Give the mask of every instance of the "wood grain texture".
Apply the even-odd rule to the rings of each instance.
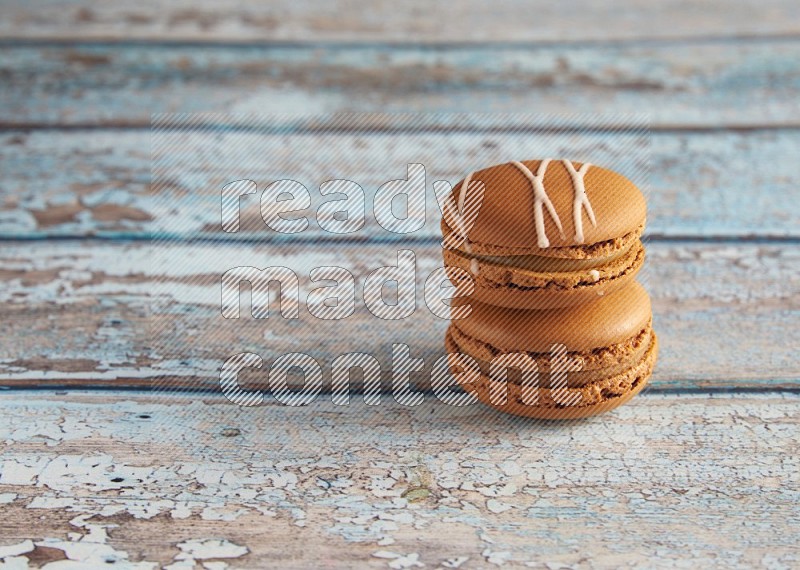
[[[250,0],[221,6],[211,0],[164,2],[145,0],[133,4],[119,5],[89,0],[72,1],[67,4],[52,0],[32,4],[15,0],[5,3],[0,35],[5,38],[84,39],[89,38],[113,40],[138,39],[165,41],[184,40],[238,42],[293,41],[338,41],[353,42],[378,41],[446,43],[498,42],[507,41],[538,42],[641,40],[705,37],[737,37],[800,34],[793,3],[786,0],[772,0],[755,4],[712,1],[702,3],[674,0],[644,5],[634,0],[616,0],[602,5],[584,0],[557,3],[498,0],[489,4],[474,0],[438,6],[423,0],[411,0],[400,4],[383,0],[367,4],[345,1],[323,3],[306,0],[267,3]]]
[[[67,558],[93,566],[132,564],[133,569],[158,567],[183,559],[184,563],[224,561],[234,568],[370,567],[413,568],[415,562],[431,567],[485,568],[489,567],[590,568],[659,567],[792,568],[800,562],[797,546],[800,424],[796,413],[799,395],[650,395],[604,416],[566,425],[525,422],[492,414],[479,407],[452,408],[430,400],[413,409],[386,401],[376,409],[358,403],[342,408],[322,401],[300,408],[270,405],[245,410],[217,400],[134,392],[68,393],[12,391],[0,394],[0,497],[5,515],[0,522],[0,558],[11,552],[38,563]]]
[[[447,322],[434,316],[423,301],[424,281],[441,262],[440,246],[421,243],[281,244],[166,244],[153,249],[146,243],[65,242],[7,242],[0,255],[1,313],[4,340],[0,357],[0,383],[7,386],[149,386],[154,384],[189,389],[219,389],[219,366],[231,355],[250,350],[264,358],[264,370],[243,372],[242,381],[246,386],[266,386],[270,362],[282,354],[301,351],[316,357],[328,379],[332,361],[342,353],[357,351],[373,354],[382,365],[385,386],[390,386],[391,343],[407,343],[414,357],[425,359],[425,371],[411,380],[424,387],[434,361],[444,353],[443,338]],[[652,297],[661,350],[652,390],[796,390],[800,385],[800,369],[791,335],[800,322],[800,254],[794,245],[651,242],[642,280]],[[282,320],[273,311],[269,319],[224,320],[220,314],[220,277],[228,268],[279,265],[293,269],[300,279],[300,318]],[[417,311],[404,321],[381,321],[366,310],[361,289],[365,276],[376,268],[396,262],[396,251],[405,248],[415,250],[417,267]],[[305,307],[311,267],[342,266],[353,273],[357,285],[355,314],[344,320],[324,321],[311,316]]]
[[[177,237],[203,236],[216,239],[271,239],[277,236],[260,220],[258,195],[241,200],[243,225],[239,235],[219,232],[219,191],[225,183],[241,178],[252,178],[263,189],[269,182],[291,176],[303,182],[312,194],[314,212],[322,199],[317,189],[321,182],[338,176],[359,182],[367,198],[367,227],[352,235],[359,239],[375,236],[385,239],[390,233],[375,225],[371,204],[377,187],[389,180],[406,176],[406,162],[421,162],[428,167],[428,190],[438,177],[456,183],[469,168],[508,161],[510,157],[569,154],[624,171],[650,171],[648,234],[655,237],[746,237],[795,238],[800,236],[800,209],[791,206],[800,202],[795,159],[800,153],[800,130],[739,133],[654,133],[649,141],[650,150],[621,145],[613,134],[586,136],[577,144],[572,134],[533,137],[525,133],[436,133],[390,137],[362,134],[331,134],[261,137],[256,132],[225,135],[176,132],[172,142],[183,151],[171,153],[156,181],[162,182],[151,194],[151,152],[149,131],[12,132],[0,134],[0,236],[7,238],[69,236],[144,236],[156,226]],[[415,239],[439,235],[439,211],[432,195],[428,195],[427,226],[414,234]],[[299,238],[335,237],[319,229],[311,215],[311,225]]]
[[[152,112],[207,112],[293,113],[425,111],[502,111],[551,113],[650,113],[654,126],[662,128],[777,127],[798,124],[799,101],[796,77],[800,71],[800,37],[768,41],[698,41],[634,44],[455,46],[309,46],[305,45],[241,46],[65,44],[23,45],[7,44],[0,46],[0,71],[5,87],[0,98],[0,126],[62,126],[67,125],[148,126]]]

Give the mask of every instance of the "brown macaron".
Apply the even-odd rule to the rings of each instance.
[[[442,252],[449,276],[456,286],[470,276],[475,284],[471,298],[489,304],[513,308],[549,308],[570,306],[593,301],[632,282],[643,263],[645,254],[640,238],[645,226],[646,206],[644,197],[634,183],[616,172],[585,163],[549,159],[505,163],[474,172],[454,187],[451,197],[458,210],[477,212],[471,225],[466,216],[459,220],[446,212],[441,224],[443,235],[455,242]],[[482,201],[480,197],[478,181],[483,183]],[[461,268],[466,274],[451,269]]]
[[[643,389],[652,374],[658,351],[657,340],[652,327],[652,316],[649,295],[639,283],[633,282],[593,303],[573,307],[544,310],[530,310],[495,307],[471,300],[459,300],[471,306],[471,313],[466,317],[452,322],[446,333],[445,344],[448,354],[463,353],[475,359],[480,367],[480,375],[468,374],[451,359],[458,381],[467,391],[474,392],[481,401],[500,411],[517,415],[545,419],[568,419],[592,416],[612,409],[626,402]]]

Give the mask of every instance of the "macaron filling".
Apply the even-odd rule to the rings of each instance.
[[[577,304],[572,301],[561,304],[557,295],[561,292],[590,292],[579,294],[587,295],[601,287],[600,296],[611,293],[613,289],[623,286],[634,277],[644,262],[645,252],[641,241],[637,239],[629,246],[623,247],[619,256],[611,254],[604,256],[605,261],[597,267],[570,271],[557,271],[564,266],[556,265],[573,260],[554,258],[549,271],[530,269],[484,261],[479,261],[477,257],[468,257],[458,250],[442,250],[445,267],[457,267],[469,274],[475,284],[475,291],[472,298],[490,304],[520,308],[538,308],[543,309]],[[464,275],[448,272],[449,277],[455,283],[465,279]],[[491,295],[506,295],[501,300]],[[531,294],[542,297],[521,297]]]
[[[604,267],[623,257],[629,253],[634,243],[630,243],[610,254],[584,259],[576,259],[537,255],[491,256],[469,254],[460,250],[455,253],[463,257],[491,264],[512,267],[516,269],[540,273],[564,273],[589,270]]]
[[[646,326],[634,336],[620,343],[585,351],[568,352],[568,357],[582,368],[578,371],[567,372],[567,385],[571,388],[579,388],[591,383],[622,374],[642,360],[646,354],[652,341],[652,325],[649,321]],[[455,323],[448,332],[459,351],[469,354],[476,360],[484,373],[488,374],[490,367],[490,359],[504,352],[477,339],[466,336]],[[527,355],[537,362],[538,369],[544,376],[541,387],[548,387],[551,357],[549,353],[526,352]],[[521,377],[519,370],[510,369],[508,376],[508,382],[519,384]]]
[[[555,394],[545,376],[538,385],[538,396],[530,404],[531,389],[514,378],[515,369],[509,370],[507,380],[501,381],[494,379],[483,368],[479,381],[471,380],[463,386],[468,390],[477,390],[478,398],[493,407],[498,407],[510,413],[532,417],[555,419],[566,419],[590,416],[611,409],[627,401],[645,386],[652,372],[658,350],[658,342],[655,334],[648,325],[646,332],[646,342],[633,354],[621,361],[618,367],[603,369],[604,373],[596,380],[577,384],[573,377],[567,376],[567,393],[559,390],[560,396]],[[456,327],[451,326],[446,334],[445,344],[448,351],[469,354],[454,340]],[[490,401],[491,390],[506,394],[508,403]],[[577,396],[579,400],[573,403],[562,403],[565,399],[570,400]],[[483,361],[476,359],[483,365]]]

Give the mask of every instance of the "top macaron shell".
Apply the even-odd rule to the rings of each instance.
[[[514,255],[534,254],[559,255],[559,249],[586,246],[620,238],[642,230],[646,217],[646,205],[644,197],[636,185],[623,175],[592,164],[583,176],[585,191],[597,224],[592,224],[584,206],[580,211],[583,241],[576,240],[576,227],[573,214],[576,193],[573,179],[564,161],[553,159],[547,166],[543,179],[543,186],[561,223],[563,234],[547,209],[543,207],[544,230],[550,245],[546,248],[540,248],[534,217],[535,195],[532,183],[514,163],[499,164],[473,173],[472,181],[481,181],[485,186],[485,194],[477,218],[467,234],[471,249],[475,254]],[[521,161],[535,176],[540,165],[540,159]],[[454,200],[458,200],[462,187],[461,181],[454,188]],[[574,169],[579,170],[583,163],[573,162]]]

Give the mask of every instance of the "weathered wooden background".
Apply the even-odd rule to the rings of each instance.
[[[800,566],[800,465],[798,461],[800,274],[800,11],[794,2],[568,2],[472,1],[433,7],[427,2],[174,2],[104,3],[79,1],[3,2],[0,20],[0,327],[0,567],[174,567],[421,567],[746,567],[791,568]],[[166,215],[150,193],[150,115],[176,111],[314,114],[343,111],[452,111],[649,113],[652,123],[648,285],[663,350],[650,390],[610,415],[564,426],[533,424],[489,414],[477,407],[420,406],[338,407],[322,402],[300,410],[273,405],[238,412],[211,392],[156,393],[146,388],[164,376],[189,389],[213,378],[229,337],[205,333],[198,324],[214,309],[215,279],[203,279],[233,251],[288,259],[312,267],[338,259],[363,272],[389,261],[397,248],[377,240],[289,243],[197,241],[214,220],[186,200],[172,214],[189,220],[168,250],[179,259],[201,259],[196,273],[176,274],[168,262],[153,262],[147,232]],[[259,351],[266,356],[294,350],[300,337],[323,355],[337,355],[344,341],[381,353],[381,338],[413,338],[427,360],[440,352],[444,324],[422,312],[416,330],[383,329],[362,313],[336,328],[277,322]],[[175,296],[174,330],[192,331],[197,350],[153,351],[147,317],[153,289],[166,283]],[[447,152],[468,153],[472,145],[491,144],[502,161],[508,133],[476,131]],[[336,144],[361,146],[366,157],[394,152],[384,138],[342,132]],[[439,262],[433,222],[413,246],[423,268]],[[213,175],[192,164],[209,189],[215,187]],[[354,180],[372,180],[374,172],[347,172]]]

